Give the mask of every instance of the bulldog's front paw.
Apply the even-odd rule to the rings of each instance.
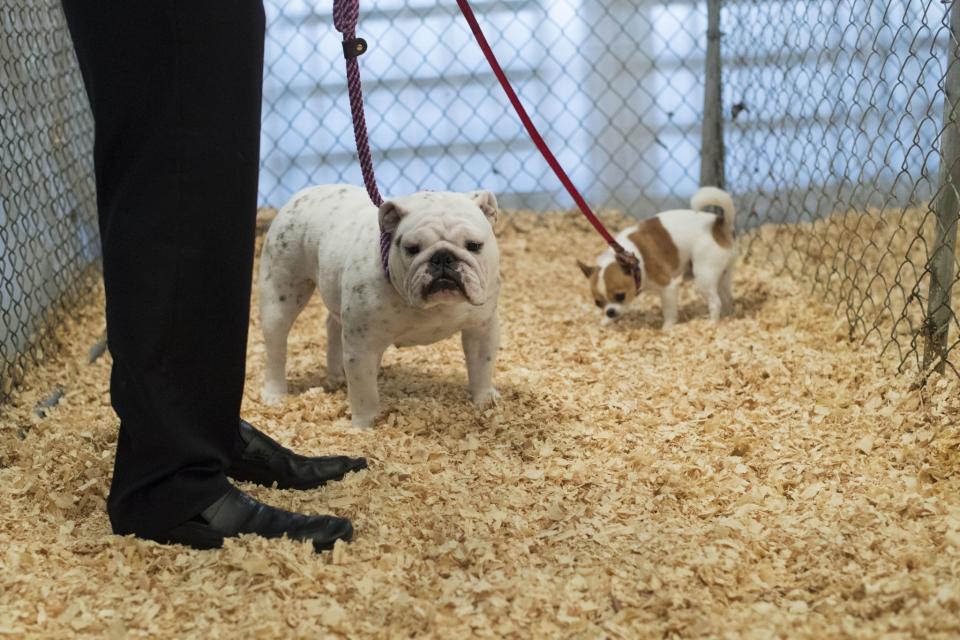
[[[496,389],[492,387],[472,394],[473,403],[478,407],[482,409],[488,408],[492,406],[498,405],[501,397],[499,393]]]
[[[368,430],[372,428],[377,414],[369,414],[371,415],[353,413],[351,417],[351,427],[360,430]]]
[[[261,400],[264,404],[274,406],[280,404],[283,398],[287,393],[286,384],[281,385],[269,384],[265,384],[261,390]]]

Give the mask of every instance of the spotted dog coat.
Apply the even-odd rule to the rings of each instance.
[[[328,312],[327,380],[334,385],[346,382],[354,427],[370,428],[379,410],[377,379],[382,354],[390,346],[429,345],[460,331],[473,401],[482,407],[498,397],[491,381],[499,339],[497,309],[500,284],[499,253],[492,226],[498,214],[496,198],[487,190],[468,193],[420,192],[388,200],[379,208],[371,204],[363,188],[333,185],[312,187],[298,193],[281,209],[265,237],[260,266],[260,311],[267,358],[263,398],[272,403],[286,392],[286,347],[288,332],[315,289],[319,291]],[[382,230],[392,234],[387,273],[383,270],[379,244]]]

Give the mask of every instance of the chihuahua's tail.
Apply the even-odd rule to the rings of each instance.
[[[716,187],[708,186],[699,189],[691,198],[691,208],[696,211],[706,211],[716,213],[718,217],[716,225],[723,233],[724,237],[732,241],[735,234],[734,230],[735,224],[736,210],[731,196],[726,192]]]

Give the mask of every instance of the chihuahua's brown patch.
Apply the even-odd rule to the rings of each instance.
[[[663,225],[658,216],[643,221],[638,224],[637,230],[629,234],[629,238],[641,253],[646,277],[662,287],[667,286],[677,274],[679,270],[680,263],[678,250],[669,233]]]
[[[718,215],[712,227],[712,236],[719,246],[728,249],[733,246],[734,239],[731,231],[727,228],[723,215]]]

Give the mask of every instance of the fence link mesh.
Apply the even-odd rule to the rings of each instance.
[[[724,3],[724,98],[728,114],[726,167],[731,189],[740,199],[748,227],[771,223],[746,239],[748,256],[769,261],[780,271],[811,280],[848,321],[850,337],[867,341],[895,360],[901,370],[925,371],[930,367],[943,366],[959,373],[957,286],[951,308],[948,293],[958,274],[956,250],[945,240],[956,237],[956,195],[957,153],[946,148],[944,134],[958,129],[955,102],[944,110],[948,76],[955,76],[950,92],[958,93],[956,58],[958,42],[949,17],[959,8],[939,0],[846,1],[832,2],[750,0]],[[925,343],[930,334],[941,332],[940,347]],[[931,283],[940,288],[941,296],[930,299]],[[937,237],[938,215],[944,224]]]
[[[30,364],[58,347],[56,328],[71,307],[94,287],[98,249],[96,228],[95,189],[92,171],[93,123],[60,6],[56,0],[6,0],[0,4],[0,404],[4,401]]]
[[[513,85],[535,118],[548,144],[591,203],[643,215],[686,202],[698,181],[706,21],[705,3],[638,0],[477,0],[471,4]],[[410,192],[422,188],[476,189],[478,185],[498,193],[504,206],[539,210],[573,205],[529,139],[499,87],[454,0],[364,0],[357,33],[370,42],[370,50],[360,59],[368,126],[381,190],[386,194]],[[345,182],[361,184],[346,90],[340,35],[332,28],[332,3],[280,2],[269,0],[261,194],[264,204],[283,204],[291,193],[310,183]]]
[[[949,86],[958,41],[950,27],[956,4],[937,0],[728,0],[721,3],[722,99],[726,185],[739,203],[745,260],[761,260],[804,281],[834,304],[849,326],[850,338],[864,341],[905,370],[926,371],[940,364],[960,376],[960,305],[955,235],[960,166],[946,134],[959,128]],[[641,217],[686,203],[699,183],[709,14],[704,0],[475,0],[473,6],[504,67],[554,152],[593,206]],[[30,361],[56,345],[54,327],[69,302],[89,291],[97,259],[94,187],[91,172],[92,123],[58,2],[54,0],[9,0],[0,6],[0,306],[0,403]],[[386,195],[420,189],[492,189],[505,207],[545,210],[572,206],[511,110],[452,0],[363,0],[358,33],[372,44],[361,60],[368,125],[381,188]],[[360,184],[339,37],[332,25],[331,3],[265,1],[268,19],[262,141],[261,204],[277,206],[308,183],[345,182]]]

